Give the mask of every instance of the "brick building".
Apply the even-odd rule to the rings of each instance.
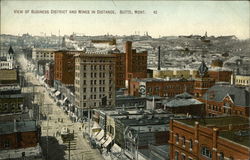
[[[132,49],[132,43],[131,41],[127,41],[125,44],[125,53],[117,53],[115,54],[116,58],[116,88],[129,88],[129,83],[132,78],[146,78],[147,76],[147,51],[144,51],[139,53],[135,50],[137,49]]]
[[[22,121],[18,122],[14,121],[15,122],[6,122],[0,123],[0,150],[5,149],[13,149],[24,148],[33,147],[37,146],[40,138],[40,128],[41,127],[37,126],[36,121]]]
[[[49,87],[53,87],[54,85],[54,63],[52,62],[50,62],[46,64],[45,69],[45,81],[48,85]]]
[[[194,89],[194,80],[188,80],[183,78],[181,79],[171,79],[173,80],[150,78],[145,78],[143,79],[132,79],[130,83],[129,94],[133,96],[138,96],[155,95],[163,97],[168,97],[166,96],[172,97],[176,96],[175,95],[183,93],[186,89],[187,92],[192,94]]]
[[[204,103],[203,103],[198,100],[193,98],[194,97],[186,92],[184,92],[184,93],[176,95],[175,98],[165,103],[163,103],[164,109],[174,114],[183,114],[193,116],[205,116],[205,107]]]
[[[233,73],[232,71],[226,70],[222,70],[216,69],[218,70],[212,69],[208,71],[208,76],[213,79],[216,81],[214,82],[229,82],[231,81],[231,77]]]
[[[249,127],[249,120],[245,118],[239,117],[219,117],[221,118],[199,119],[193,119],[171,120],[170,123],[170,138],[169,142],[170,146],[170,159],[181,160],[208,160],[206,159],[216,160],[229,159],[227,160],[242,159],[249,159],[250,152]]]
[[[69,86],[73,86],[74,85],[75,73],[75,62],[74,55],[79,51],[72,51],[62,50],[58,50],[60,51],[56,51],[54,55],[54,87],[58,90],[60,90],[61,83]]]
[[[195,80],[194,87],[194,92],[193,92],[196,97],[200,97],[204,95],[207,90],[214,85],[215,81],[215,79],[210,77],[208,73],[208,68],[203,60],[198,70],[198,73]]]
[[[245,117],[249,117],[250,99],[250,92],[244,88],[231,85],[227,83],[216,83],[214,86],[209,89],[208,90],[199,100],[205,103],[206,105],[206,111],[207,115],[211,116],[222,115],[236,115]]]

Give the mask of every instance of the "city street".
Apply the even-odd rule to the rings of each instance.
[[[40,113],[45,116],[41,116],[40,126],[41,124],[41,146],[43,150],[43,154],[45,159],[53,160],[53,159],[57,160],[65,159],[69,159],[69,143],[64,143],[61,138],[60,132],[63,127],[67,127],[71,133],[74,133],[74,139],[70,143],[70,160],[99,160],[103,159],[100,153],[97,149],[92,149],[89,145],[87,141],[83,138],[82,129],[82,124],[78,122],[74,123],[70,120],[68,115],[64,113],[63,109],[56,105],[52,97],[50,97],[48,92],[45,87],[42,86],[33,73],[26,71],[25,75],[27,80],[35,86],[34,92],[36,93],[35,96],[34,103],[43,103],[40,107]],[[25,63],[21,63],[20,62],[22,68],[27,68],[27,62]],[[19,59],[21,62],[25,61],[24,57],[23,59]]]

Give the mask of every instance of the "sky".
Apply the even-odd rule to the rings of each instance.
[[[34,35],[47,35],[54,34],[58,35],[60,29],[60,35],[69,35],[73,33],[88,35],[103,35],[108,33],[114,35],[125,35],[138,34],[142,35],[146,32],[153,37],[166,36],[172,36],[198,34],[203,36],[207,30],[208,36],[235,35],[242,40],[250,37],[250,3],[247,1],[149,1],[118,1],[114,0],[104,1],[61,1],[57,0],[33,1],[22,0],[14,1],[1,0],[1,34],[12,34],[16,35],[26,33]],[[104,10],[112,10],[117,14],[73,14],[68,12],[71,10],[87,10],[91,11]],[[139,10],[144,11],[144,14],[120,14],[120,10],[129,10],[134,13],[135,10]],[[67,14],[51,14],[50,10],[67,10]],[[45,14],[31,13],[31,10],[48,10],[50,14]],[[23,10],[23,13],[15,13],[16,10]]]

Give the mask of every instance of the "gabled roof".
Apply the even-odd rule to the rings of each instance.
[[[226,96],[230,96],[230,97],[233,101],[234,104],[238,106],[245,106],[250,107],[250,93],[245,88],[233,86],[233,85],[220,84],[216,84],[209,89],[208,90],[203,96],[202,99],[210,101],[222,102]]]

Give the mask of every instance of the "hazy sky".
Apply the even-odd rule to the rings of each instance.
[[[142,34],[147,31],[153,37],[178,35],[203,34],[207,31],[208,35],[213,35],[217,36],[224,35],[236,35],[237,37],[242,39],[249,38],[250,30],[250,15],[249,7],[250,5],[248,1],[176,1],[138,1],[134,2],[128,1],[60,1],[11,1],[1,0],[1,34],[18,34],[29,33],[33,35],[41,35],[41,32],[45,33],[49,35],[52,33],[58,35],[58,31],[60,30],[61,35],[76,33],[81,33],[87,35],[100,35],[107,34],[130,35],[136,32]],[[70,14],[69,10],[115,10],[116,14]],[[30,14],[31,10],[68,10],[68,14]],[[145,14],[140,15],[132,14],[119,14],[120,10],[144,10]],[[18,14],[14,13],[14,10],[29,10],[29,13]],[[157,10],[157,15],[152,12]]]

